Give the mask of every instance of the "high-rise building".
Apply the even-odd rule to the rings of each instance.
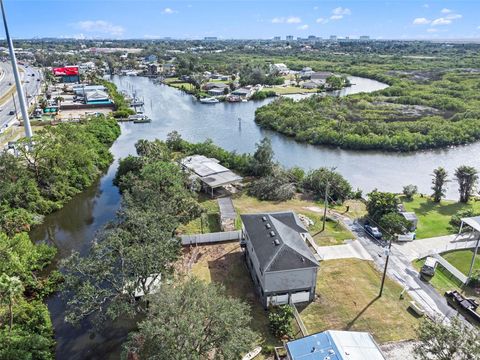
[[[364,35],[362,36],[360,36],[359,39],[362,40],[370,40],[370,36]]]
[[[204,40],[209,41],[216,41],[217,39],[217,37],[205,37]]]
[[[294,40],[294,36],[292,35],[287,35],[286,38],[287,41],[293,41]]]
[[[314,35],[309,35],[308,38],[308,40],[313,41],[314,41],[318,38]]]
[[[280,41],[281,39],[281,37],[280,36],[276,36],[272,39],[275,41]]]
[[[335,35],[330,35],[330,40],[336,41],[337,40],[337,36]]]

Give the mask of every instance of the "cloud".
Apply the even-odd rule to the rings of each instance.
[[[297,23],[301,23],[301,19],[298,17],[290,17],[286,19],[286,23],[292,24]]]
[[[446,14],[448,14],[452,12],[452,10],[447,8],[443,8],[441,11],[441,13]]]
[[[349,8],[337,7],[332,10],[332,14],[329,19],[334,21],[336,20],[340,20],[344,18],[344,16],[349,15],[351,15],[351,11]]]
[[[173,14],[179,12],[177,11],[172,9],[172,8],[167,7],[162,10],[162,14],[166,14],[168,15]]]
[[[288,17],[276,17],[271,20],[272,23],[280,23],[295,24],[300,23],[302,22],[301,18],[295,16],[292,16]]]
[[[326,19],[321,17],[316,19],[316,23],[323,24],[325,24],[329,22],[329,19]]]
[[[431,21],[423,17],[421,18],[416,18],[413,20],[413,24],[416,25],[423,25],[430,24]]]
[[[426,30],[428,31],[426,32],[431,33],[435,33],[439,31],[437,28],[430,28]]]
[[[461,14],[447,14],[449,15],[445,16],[446,19],[453,20],[459,19],[463,17]]]
[[[320,8],[318,6],[314,6],[313,9],[313,10],[317,10]]]
[[[306,24],[302,25],[296,28],[299,30],[306,30],[310,27]]]
[[[422,7],[425,8],[429,8],[429,4],[423,4]]]
[[[80,21],[74,24],[74,27],[81,30],[85,32],[110,35],[113,36],[120,36],[124,33],[125,29],[119,25],[115,25],[107,21],[101,20],[86,20],[84,21]]]
[[[335,15],[351,15],[351,10],[348,8],[336,7],[338,8],[333,9],[332,12]]]
[[[445,18],[441,17],[443,18],[439,18],[432,21],[431,25],[434,26],[445,25],[449,25],[453,22],[451,21],[453,20]]]

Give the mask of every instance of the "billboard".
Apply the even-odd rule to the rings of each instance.
[[[67,66],[63,67],[53,68],[53,74],[56,76],[74,76],[79,74],[78,67],[79,66]]]

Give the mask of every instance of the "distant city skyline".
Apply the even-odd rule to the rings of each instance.
[[[13,38],[40,38],[44,37],[90,39],[159,39],[163,38],[198,39],[213,37],[220,39],[272,39],[279,36],[284,39],[288,36],[306,38],[311,35],[327,39],[331,36],[357,38],[364,35],[377,39],[480,39],[480,1],[463,1],[445,0],[423,1],[412,0],[394,1],[320,1],[226,0],[222,1],[180,0],[165,1],[161,0],[52,0],[42,1],[26,0],[4,0],[11,32]]]

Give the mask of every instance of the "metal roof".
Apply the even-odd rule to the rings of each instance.
[[[262,272],[290,270],[295,269],[317,267],[318,262],[304,241],[300,234],[307,232],[294,212],[290,211],[289,212],[271,213],[247,214],[241,215],[242,222],[254,249],[256,255]]]
[[[480,232],[480,216],[478,216],[474,217],[462,218],[461,221],[465,224],[469,225],[470,226],[475,230]]]
[[[237,182],[241,181],[243,178],[236,174],[227,168],[221,165],[217,159],[206,157],[202,155],[192,155],[194,156],[189,156],[181,160],[181,165],[196,174],[200,179],[203,182],[210,187],[214,188]]]
[[[405,219],[410,221],[414,221],[419,220],[414,212],[400,212],[400,213]]]
[[[378,346],[370,334],[366,332],[338,331],[334,330],[329,330],[324,332],[315,334],[296,340],[287,343],[286,348],[292,360],[386,360]]]

